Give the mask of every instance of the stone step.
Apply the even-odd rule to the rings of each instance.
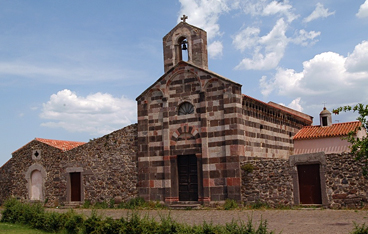
[[[184,202],[186,203],[176,203],[169,205],[169,208],[172,209],[183,209],[181,210],[190,209],[199,209],[201,208],[201,204],[197,203],[188,203]]]

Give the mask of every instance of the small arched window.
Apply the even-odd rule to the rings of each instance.
[[[194,113],[194,107],[191,103],[187,102],[185,102],[181,104],[178,109],[178,115],[185,115]]]

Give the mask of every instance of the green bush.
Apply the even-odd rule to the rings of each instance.
[[[250,206],[251,209],[266,209],[271,207],[267,204],[268,203],[258,201],[254,202],[256,203],[251,203]]]
[[[254,168],[253,164],[249,163],[247,163],[243,165],[242,164],[241,169],[245,172],[247,173],[245,174],[252,173],[254,169]]]
[[[238,208],[238,205],[236,201],[231,199],[226,199],[224,204],[223,206],[225,210],[230,210]]]
[[[89,200],[85,200],[82,206],[82,208],[89,209],[91,206],[91,202]]]
[[[91,216],[86,219],[82,216],[77,214],[72,210],[62,214],[52,212],[45,212],[42,206],[38,204],[24,204],[16,200],[8,200],[5,204],[5,209],[2,217],[1,222],[7,222],[24,224],[32,228],[43,230],[50,232],[58,232],[63,231],[66,233],[74,234],[82,232],[86,234],[103,234],[107,233],[111,234],[126,233],[132,234],[145,233],[161,233],[165,234],[174,233],[192,233],[196,234],[209,233],[236,233],[263,234],[272,233],[267,230],[267,221],[261,221],[257,229],[253,226],[252,220],[249,217],[247,223],[233,221],[225,225],[215,225],[205,222],[201,225],[195,225],[191,226],[186,224],[180,224],[168,217],[161,217],[160,223],[147,216],[141,218],[136,211],[126,217],[116,220],[108,217],[104,219],[93,210]],[[129,203],[131,207],[141,206],[143,199],[135,199]],[[230,207],[238,206],[234,200],[229,200]],[[365,233],[363,232],[355,232],[358,233]]]

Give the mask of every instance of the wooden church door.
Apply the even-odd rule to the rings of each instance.
[[[322,204],[321,188],[320,179],[320,175],[319,164],[313,164],[309,165],[297,165],[298,171],[299,184],[300,204]]]
[[[197,163],[197,159],[195,155],[180,155],[182,156],[178,156],[178,173],[179,179],[178,177],[179,185],[179,201],[198,201],[198,176]]]
[[[73,172],[75,173],[70,173],[70,181],[71,197],[71,201],[81,201],[81,173],[79,172]]]

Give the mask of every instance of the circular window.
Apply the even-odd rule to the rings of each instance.
[[[178,110],[178,115],[185,115],[194,113],[194,107],[191,103],[187,102],[185,102],[181,104]]]

